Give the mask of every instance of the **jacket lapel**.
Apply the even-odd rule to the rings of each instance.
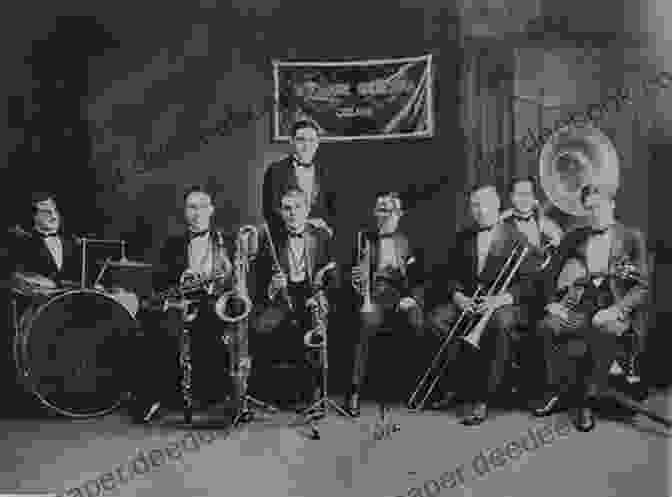
[[[318,250],[316,237],[312,230],[308,226],[304,233],[305,252],[306,260],[307,278],[312,281],[316,268],[318,256],[317,250]]]

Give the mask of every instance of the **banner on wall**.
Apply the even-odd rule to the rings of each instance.
[[[314,121],[320,129],[323,141],[343,141],[375,139],[425,138],[434,136],[434,123],[432,89],[432,55],[427,55],[423,57],[341,62],[273,62],[275,100],[278,104],[274,110],[273,129],[274,139],[278,141],[289,141],[292,126],[297,120],[308,119]]]

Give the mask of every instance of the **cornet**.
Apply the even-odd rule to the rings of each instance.
[[[247,286],[247,276],[249,269],[250,247],[255,246],[258,235],[258,231],[256,227],[251,225],[244,225],[238,231],[236,242],[236,250],[234,258],[234,286],[232,290],[226,292],[219,297],[215,303],[215,311],[218,317],[223,321],[230,323],[237,323],[247,318],[252,309],[252,305]],[[231,309],[242,309],[241,311],[231,315]]]
[[[365,232],[360,230],[357,235],[357,259],[360,270],[361,279],[358,284],[353,280],[352,284],[355,289],[363,297],[363,302],[360,311],[364,313],[372,312],[374,308],[371,296],[371,242],[366,235]]]

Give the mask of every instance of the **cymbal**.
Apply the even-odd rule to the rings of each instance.
[[[139,261],[135,261],[125,258],[115,261],[108,261],[107,264],[109,267],[116,268],[151,268],[152,264],[147,263]]]

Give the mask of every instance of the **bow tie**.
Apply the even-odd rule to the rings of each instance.
[[[518,221],[523,222],[529,222],[534,220],[534,214],[531,214],[526,216],[518,214],[513,214],[513,218]]]
[[[315,164],[311,163],[305,164],[307,163],[301,163],[300,161],[296,160],[295,159],[294,164],[295,166],[303,168],[309,168],[313,166]]]
[[[493,226],[483,227],[477,227],[476,231],[478,232],[476,233],[488,232],[492,230],[494,226],[493,224]]]
[[[303,238],[304,232],[289,232],[288,236],[290,237],[288,238]]]
[[[591,235],[598,235],[605,234],[609,229],[608,225],[607,227],[599,228],[589,228],[588,233]]]
[[[210,230],[203,230],[205,231],[195,232],[189,232],[188,235],[190,241],[196,238],[199,238],[205,236],[210,233]]]
[[[53,238],[57,238],[59,237],[59,233],[58,232],[48,233],[43,233],[38,231],[37,234],[43,239]]]

